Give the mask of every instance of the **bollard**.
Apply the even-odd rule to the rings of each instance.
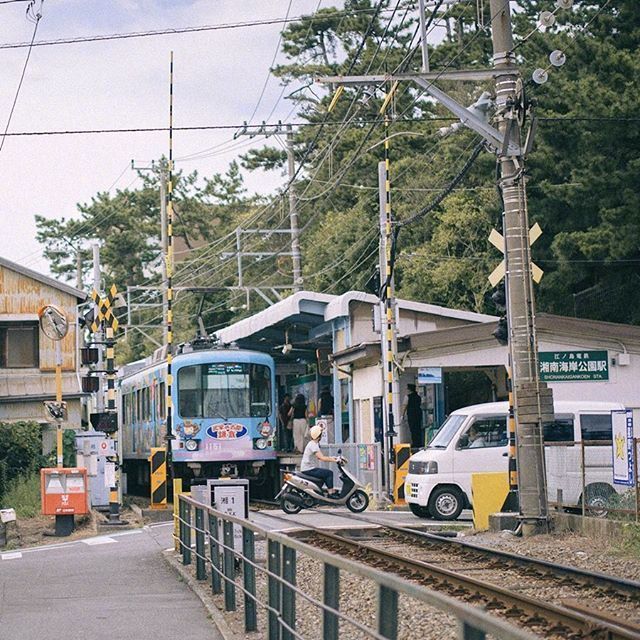
[[[256,588],[255,567],[250,563],[255,561],[255,537],[252,531],[243,527],[243,580],[245,592],[244,600],[245,622],[245,632],[257,631],[257,610],[255,598],[256,594]]]
[[[223,568],[225,579],[224,589],[225,607],[226,611],[235,611],[236,607],[235,580],[235,570],[234,561],[235,559],[233,551],[234,543],[234,537],[233,524],[227,520],[223,520],[223,537],[224,545],[223,556]]]
[[[181,551],[180,541],[182,540],[182,532],[180,518],[181,511],[180,510],[180,495],[182,492],[182,478],[173,479],[173,503],[174,525],[174,547],[176,552],[180,553]]]
[[[180,552],[182,556],[182,561],[183,565],[186,564],[186,535],[185,512],[186,514],[185,504],[181,499],[179,502],[179,530]]]
[[[339,607],[339,569],[329,564],[324,564],[324,604],[329,607],[337,611]],[[338,616],[333,612],[323,609],[323,640],[337,640],[339,636]]]
[[[268,640],[280,640],[280,633],[279,635],[280,626],[278,620],[278,613],[280,609],[280,583],[276,576],[281,576],[280,560],[280,543],[270,540],[268,541],[268,560],[267,567],[269,572],[274,575],[269,575],[268,580],[268,603],[269,607],[268,620]]]
[[[296,618],[295,611],[295,591],[286,584],[296,585],[296,550],[285,546],[283,548],[283,562],[282,573],[284,581],[282,585],[281,612],[282,621],[288,626],[283,626],[282,633],[282,640],[294,640],[294,635]]]
[[[220,551],[218,541],[219,532],[218,523],[218,519],[214,514],[209,514],[209,534],[210,554],[212,566],[211,575],[211,588],[213,594],[218,594],[222,592],[221,579],[221,572]]]
[[[392,640],[397,640],[398,620],[398,596],[397,592],[383,585],[379,586],[377,619],[378,623],[378,633],[385,638]]]
[[[205,550],[204,514],[202,508],[195,507],[196,547],[196,576],[197,580],[206,580]]]

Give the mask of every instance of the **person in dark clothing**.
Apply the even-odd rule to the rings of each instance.
[[[309,416],[307,408],[306,400],[303,394],[297,394],[291,407],[289,414],[293,422],[293,438],[296,453],[302,453],[308,440],[308,418]]]
[[[411,448],[420,448],[424,447],[424,437],[422,421],[421,399],[414,384],[407,385],[407,393],[403,408],[403,420],[406,415],[411,435]]]
[[[334,416],[334,399],[330,391],[329,387],[325,386],[322,390],[318,399],[318,416]]]
[[[278,419],[279,419],[282,438],[281,449],[286,452],[290,452],[293,447],[293,425],[292,418],[290,418],[291,407],[292,407],[289,394],[285,394],[283,401],[280,405],[278,411]]]

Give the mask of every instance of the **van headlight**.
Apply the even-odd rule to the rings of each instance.
[[[409,466],[409,474],[438,474],[438,465],[436,461],[410,461]]]

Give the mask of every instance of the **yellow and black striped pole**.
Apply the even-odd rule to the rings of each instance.
[[[172,286],[173,270],[173,145],[173,52],[171,52],[170,59],[169,137],[169,149],[167,195],[167,228],[166,232],[167,246],[165,258],[166,268],[166,316],[165,320],[166,326],[167,377],[166,382],[166,435],[167,463],[171,471],[172,467],[171,445],[173,438],[173,414],[172,397],[173,377],[172,368],[173,346],[173,290]]]
[[[157,448],[151,448],[151,454],[149,459],[151,467],[150,471],[151,487],[151,509],[166,509],[167,505],[167,476],[166,453],[166,449],[162,447]]]
[[[507,375],[508,399],[508,424],[507,422],[509,451],[508,466],[509,492],[502,508],[503,512],[519,511],[518,484],[518,477],[516,451],[516,426],[511,369],[507,368]]]
[[[106,335],[106,361],[107,383],[107,411],[113,414],[116,410],[115,389],[115,364],[114,349],[115,345],[114,334],[114,329],[107,320]],[[117,435],[117,431],[107,436],[114,440],[115,459],[115,472],[109,490],[109,522],[119,521],[119,496],[118,479],[119,475]],[[112,291],[116,288],[114,284]]]

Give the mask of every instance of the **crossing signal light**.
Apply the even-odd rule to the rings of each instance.
[[[501,345],[504,346],[508,345],[508,324],[506,316],[503,316],[499,319],[497,328],[491,333]]]
[[[506,310],[507,304],[505,286],[503,281],[496,288],[492,294],[491,299],[501,317],[499,319],[497,328],[491,333],[501,345],[506,346],[508,343],[509,330]]]
[[[378,298],[380,295],[380,289],[381,285],[380,276],[380,268],[377,264],[374,271],[369,279],[365,284],[365,290],[372,294],[376,295]]]

